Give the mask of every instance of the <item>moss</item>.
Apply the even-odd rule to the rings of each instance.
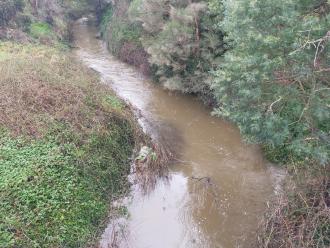
[[[121,111],[124,107],[124,103],[123,105],[122,99],[121,101],[118,97],[112,95],[108,95],[103,98],[103,105],[106,109],[108,107],[114,109]]]
[[[32,37],[36,38],[51,37],[55,36],[55,35],[52,30],[50,25],[48,23],[42,22],[34,22],[36,23],[31,23],[29,33],[30,33]]]

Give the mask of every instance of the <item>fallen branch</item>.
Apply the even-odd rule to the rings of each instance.
[[[314,64],[313,62],[314,68],[317,68],[318,64],[317,64],[319,56],[319,54],[320,54],[324,51],[326,42],[328,42],[330,39],[330,31],[328,31],[325,36],[316,40],[310,41],[309,40],[305,42],[306,43],[299,48],[289,54],[290,55],[292,55],[304,49],[308,46],[313,46],[317,49],[316,50],[314,57]],[[327,68],[326,70],[328,70]]]
[[[273,113],[273,109],[272,109],[274,105],[282,100],[282,96],[280,96],[280,98],[272,103],[269,107],[267,111],[267,113]]]

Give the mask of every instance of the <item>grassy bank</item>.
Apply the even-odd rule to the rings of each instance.
[[[0,40],[14,40],[23,43],[29,43],[31,42],[44,44],[61,46],[69,44],[71,37],[70,23],[83,15],[92,12],[94,9],[94,1],[84,0],[53,0],[51,1],[5,0],[0,1]]]
[[[301,1],[289,0],[272,1],[268,0],[204,0],[189,2],[182,0],[171,2],[164,0],[148,0],[116,1],[104,12],[101,30],[104,38],[109,44],[109,50],[125,62],[128,58],[135,58],[136,54],[123,45],[127,41],[137,44],[148,54],[142,58],[148,62],[155,80],[170,90],[197,95],[206,103],[215,106],[212,114],[236,124],[246,142],[261,145],[268,160],[289,171],[288,179],[283,187],[283,194],[274,198],[261,226],[258,247],[330,247],[330,173],[329,169],[330,153],[330,101],[329,88],[330,2],[326,0],[305,0]],[[124,54],[119,53],[123,47]]]
[[[0,110],[0,125],[1,129],[0,148],[0,247],[85,247],[98,235],[103,220],[107,217],[110,201],[123,194],[129,188],[126,177],[129,172],[129,161],[134,145],[134,131],[130,113],[123,103],[106,87],[98,83],[98,78],[89,70],[74,61],[62,52],[56,49],[38,45],[20,45],[7,42],[0,44]]]

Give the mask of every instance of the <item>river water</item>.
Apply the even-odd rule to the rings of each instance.
[[[218,118],[212,117],[209,109],[193,97],[168,92],[141,75],[137,70],[117,60],[109,54],[101,41],[96,38],[98,32],[94,26],[81,21],[75,25],[73,30],[77,47],[76,54],[84,63],[99,73],[103,81],[111,86],[117,94],[138,109],[143,117],[140,121],[146,132],[151,135],[164,137],[169,146],[175,149],[178,161],[169,168],[169,180],[165,181],[160,178],[153,191],[146,195],[133,186],[128,202],[129,218],[125,222],[122,238],[117,240],[120,248],[194,248],[219,248],[252,247],[255,240],[257,226],[270,198],[274,193],[274,171],[268,167],[258,147],[244,144],[236,127],[229,123]],[[113,240],[113,223],[110,223],[100,242],[100,247],[105,248],[110,247]]]

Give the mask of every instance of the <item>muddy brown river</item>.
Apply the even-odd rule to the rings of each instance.
[[[274,175],[277,171],[267,165],[258,147],[244,144],[237,128],[231,124],[218,118],[212,117],[208,108],[195,98],[166,91],[143,76],[135,69],[119,61],[108,53],[103,43],[96,38],[98,32],[94,26],[81,20],[74,27],[74,34],[77,47],[76,54],[84,63],[99,73],[103,81],[111,86],[118,95],[138,109],[142,116],[139,121],[147,133],[155,137],[160,136],[164,137],[168,145],[176,149],[178,162],[169,167],[169,181],[159,179],[154,189],[147,195],[142,193],[137,186],[132,186],[131,195],[125,199],[129,213],[128,220],[110,220],[109,226],[104,232],[99,246],[103,248],[112,247],[114,224],[122,231],[121,239],[116,238],[119,248],[217,248],[254,247],[257,226],[270,198],[274,193]]]

